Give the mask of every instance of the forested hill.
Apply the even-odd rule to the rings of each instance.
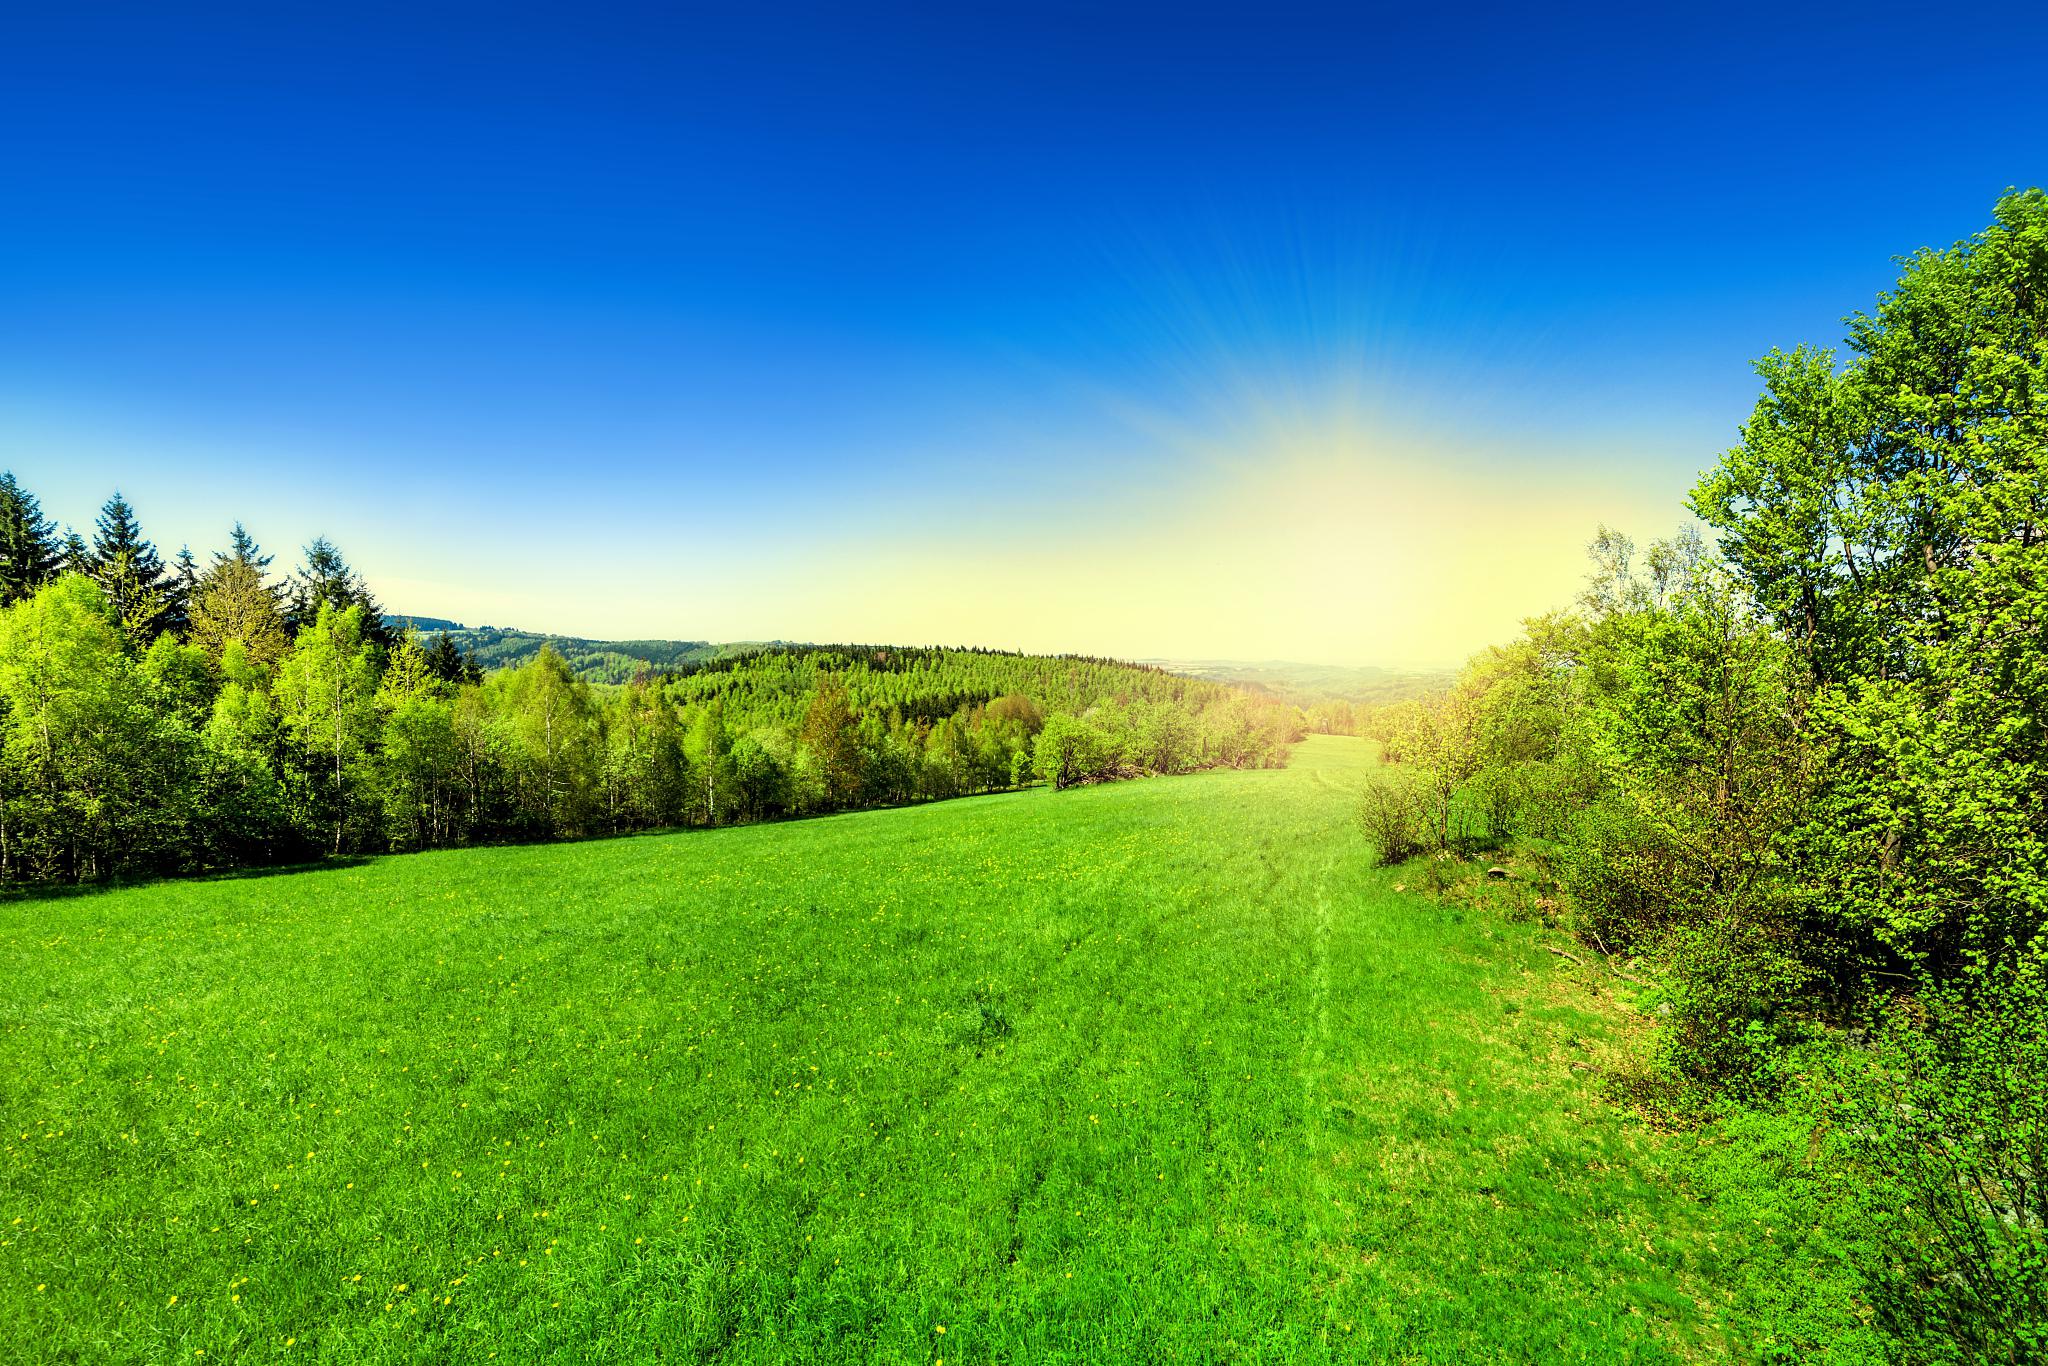
[[[1168,702],[1199,709],[1226,701],[1235,690],[1149,666],[1086,656],[1047,656],[974,648],[777,644],[729,648],[725,656],[682,664],[669,690],[681,704],[718,702],[728,716],[756,724],[790,725],[800,719],[823,679],[833,679],[856,712],[889,715],[907,722],[930,722],[1003,697],[1024,697],[1042,711],[1080,713],[1106,698],[1129,704]]]
[[[716,644],[705,641],[651,640],[599,640],[489,626],[469,627],[445,618],[391,614],[384,619],[395,632],[410,625],[428,645],[441,635],[484,671],[525,664],[539,654],[543,646],[552,646],[579,679],[596,683],[624,683],[647,672],[676,672],[686,666],[759,647],[755,642]]]
[[[1114,661],[965,649],[581,640],[388,614],[334,545],[317,539],[288,578],[239,523],[207,564],[185,551],[167,564],[119,494],[102,507],[94,539],[60,535],[33,493],[0,471],[0,885],[206,871],[311,857],[750,821],[962,796],[1041,781],[1056,789],[1120,778],[1280,763],[1305,726],[1298,710],[1217,684]]]
[[[953,693],[983,701],[1012,690],[1044,698],[1046,680],[1101,675],[1102,670],[1134,669],[1251,690],[1306,709],[1320,702],[1386,703],[1444,689],[1453,673],[1262,662],[1149,660],[1135,663],[1085,656],[1039,656],[975,647],[916,647],[870,644],[823,644],[784,641],[606,640],[491,626],[471,627],[447,618],[391,613],[383,618],[392,634],[411,628],[427,647],[443,636],[483,672],[525,665],[549,645],[584,682],[620,684],[651,675],[687,676],[706,671],[747,670],[747,677],[700,685],[697,694],[751,697],[786,686],[790,678],[812,679],[818,672],[854,668],[865,677],[896,676],[897,684],[854,689],[855,700],[932,719],[952,710],[932,711],[932,698]],[[1057,689],[1061,703],[1077,702],[1082,694],[1071,682]],[[974,682],[965,678],[974,660],[982,660]],[[1013,685],[992,687],[998,672]],[[1157,684],[1139,690],[1154,696]]]

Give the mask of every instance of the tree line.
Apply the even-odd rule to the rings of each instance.
[[[1896,286],[1850,324],[1847,359],[1821,348],[1772,353],[1757,364],[1764,390],[1735,447],[1697,483],[1688,505],[1716,542],[1691,529],[1643,548],[1605,529],[1592,545],[1593,571],[1577,609],[1530,621],[1523,637],[1478,656],[1445,695],[1375,711],[1367,725],[1399,763],[1366,797],[1367,828],[1389,858],[1510,845],[1554,877],[1568,922],[1589,947],[1649,964],[1663,1025],[1651,1094],[1672,1114],[1779,1116],[1794,1145],[1769,1198],[1863,1249],[1856,1272],[1903,1359],[2026,1361],[2048,1355],[2048,641],[2048,199],[2038,190],[2003,198],[1989,229],[1948,249],[1905,257]]]
[[[1044,780],[1055,787],[1211,766],[1279,763],[1302,725],[1298,711],[1261,704],[1233,689],[1103,660],[893,647],[775,647],[668,672],[648,667],[624,684],[591,684],[549,646],[516,666],[486,671],[449,636],[394,629],[363,579],[328,540],[315,540],[294,572],[283,577],[242,525],[203,567],[186,551],[165,562],[118,493],[101,510],[91,540],[57,533],[35,497],[9,472],[0,486],[0,882],[27,883],[202,871],[340,855],[761,820],[973,794]]]

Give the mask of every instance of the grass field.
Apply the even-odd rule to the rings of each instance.
[[[1353,818],[1365,742],[1316,737],[1285,771],[1216,773],[675,836],[406,856],[302,873],[152,886],[0,905],[0,1358],[46,1361],[445,1360],[1319,1361],[1664,1360],[1721,1355],[1703,1288],[1711,1255],[1653,1137],[1605,1104],[1588,1064],[1614,1037],[1596,999],[1562,978],[1533,930],[1391,890],[1397,875],[1374,869]]]

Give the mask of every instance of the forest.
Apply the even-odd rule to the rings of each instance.
[[[546,647],[561,655],[576,676],[589,682],[623,684],[647,672],[673,672],[697,662],[748,648],[744,646],[701,641],[637,640],[597,640],[490,626],[468,627],[445,619],[407,616],[395,620],[418,631],[424,644],[432,646],[445,634],[454,647],[486,671],[526,663]]]
[[[1774,351],[1757,364],[1764,390],[1735,447],[1697,482],[1688,509],[1715,537],[1691,528],[1643,548],[1607,529],[1592,544],[1593,573],[1577,608],[1530,621],[1522,637],[1478,656],[1446,693],[1377,710],[1365,723],[1397,761],[1368,792],[1363,818],[1384,857],[1440,868],[1477,849],[1527,862],[1555,888],[1555,915],[1594,953],[1645,984],[1660,1022],[1658,1058],[1635,1082],[1638,1103],[1673,1122],[1711,1121],[1706,1144],[1747,1156],[1721,1197],[1790,1232],[1786,1251],[1757,1261],[1791,1317],[1820,1312],[1815,1267],[1845,1270],[1904,1360],[2021,1362],[2048,1358],[2048,651],[2048,197],[2035,190],[2001,199],[1992,226],[1965,242],[1903,259],[1897,285],[1851,321],[1845,358],[1823,348]]]
[[[166,562],[119,493],[100,510],[92,538],[58,533],[35,495],[8,472],[0,485],[0,882],[41,883],[199,872],[344,855],[744,822],[961,796],[1043,781],[1057,788],[1121,777],[1279,763],[1303,727],[1301,713],[1230,688],[1114,661],[973,650],[776,646],[724,653],[687,650],[668,668],[637,660],[625,682],[592,682],[544,639],[516,664],[489,668],[446,630],[423,635],[386,616],[361,575],[323,538],[286,577],[241,525],[203,567],[188,550]],[[578,662],[606,677],[628,657],[615,651]]]

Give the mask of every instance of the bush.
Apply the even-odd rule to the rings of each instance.
[[[1121,753],[1115,739],[1091,719],[1057,713],[1047,719],[1034,744],[1033,759],[1035,773],[1058,790],[1084,783],[1104,780],[1116,776],[1121,762]]]
[[[1885,1253],[1885,1265],[1871,1268],[1873,1305],[1914,1359],[2016,1363],[2048,1360],[2048,954],[2037,948],[2017,967],[1977,970],[1963,985],[1926,990],[1916,1011],[1898,1009],[1881,1035],[1881,1064],[1846,1091],[1841,1114],[1855,1166],[1872,1199],[1874,1237]]]
[[[1755,1098],[1771,1094],[1778,1089],[1784,1045],[1798,1033],[1796,1017],[1789,1011],[1813,976],[1791,944],[1763,924],[1725,915],[1672,931],[1662,949],[1670,981],[1661,1003],[1671,1010],[1658,1044],[1661,1065],[1684,1083],[1702,1082],[1735,1095]]]
[[[1573,910],[1575,929],[1608,951],[1639,951],[1655,945],[1689,909],[1699,907],[1709,892],[1674,854],[1660,832],[1621,801],[1611,799],[1588,806],[1571,821],[1555,853],[1555,867],[1560,886]]]
[[[1423,785],[1406,769],[1381,769],[1374,777],[1361,799],[1360,819],[1383,865],[1398,864],[1422,851],[1425,846],[1427,803]]]

